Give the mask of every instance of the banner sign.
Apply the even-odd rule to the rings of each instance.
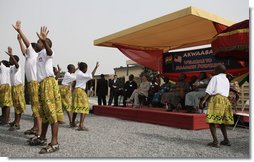
[[[163,54],[163,72],[165,73],[178,72],[190,72],[209,71],[214,70],[214,68],[218,65],[223,64],[225,65],[227,69],[239,68],[243,66],[240,64],[242,63],[237,60],[233,59],[216,59],[213,54],[213,52],[211,48],[203,48],[205,49],[200,49],[187,51],[175,52],[168,52]]]

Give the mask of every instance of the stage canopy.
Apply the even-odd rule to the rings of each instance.
[[[246,61],[248,62],[249,58],[249,20],[245,20],[243,21],[235,24],[231,26],[224,30],[213,38],[212,45],[213,54],[218,58],[235,58],[239,60]]]
[[[172,73],[164,74],[162,66],[163,64],[163,55],[164,53],[172,50],[204,45],[210,45],[214,37],[219,33],[224,30],[229,26],[233,25],[235,23],[213,14],[199,9],[194,7],[189,7],[179,11],[169,14],[130,28],[124,30],[98,39],[94,41],[94,46],[101,46],[118,48],[125,55],[132,60],[146,67],[159,72],[164,75],[175,81],[179,73]],[[197,73],[193,73],[186,76],[196,75]]]
[[[114,45],[122,45],[135,48],[142,49],[151,49],[162,50],[165,52],[170,50],[175,49],[190,47],[201,45],[211,44],[212,38],[220,31],[235,23],[223,18],[207,12],[194,7],[189,7],[184,9],[161,17],[130,28],[107,36],[94,41],[94,45],[98,46],[117,47]]]

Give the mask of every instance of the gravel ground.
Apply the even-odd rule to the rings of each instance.
[[[249,129],[237,127],[233,132],[232,127],[228,127],[228,135],[230,138],[232,146],[222,146],[219,148],[212,148],[205,145],[212,140],[209,129],[195,131],[150,124],[135,122],[89,114],[85,120],[85,124],[89,131],[81,132],[71,128],[66,124],[60,125],[59,134],[60,151],[54,153],[41,155],[37,153],[41,150],[41,146],[27,146],[26,141],[30,136],[23,135],[23,132],[32,127],[33,121],[29,105],[26,112],[23,116],[21,123],[21,129],[15,132],[8,131],[8,127],[4,126],[0,127],[0,157],[19,158],[66,158],[64,157],[73,158],[167,158],[194,159],[198,158],[209,159],[250,159],[250,133]],[[217,129],[217,133],[220,140],[222,140],[220,129]],[[51,134],[49,128],[48,133],[48,140],[50,140]],[[67,115],[64,122],[68,123]],[[11,115],[13,119],[13,111]]]

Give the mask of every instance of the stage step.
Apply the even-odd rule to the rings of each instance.
[[[94,106],[93,109],[93,113],[96,115],[106,116],[113,117],[121,119],[135,121],[149,123],[162,125],[167,126],[192,130],[208,129],[209,127],[205,120],[207,115],[203,114],[186,113],[180,112],[169,112],[165,111],[165,109],[146,107],[140,108],[120,107],[104,106]]]

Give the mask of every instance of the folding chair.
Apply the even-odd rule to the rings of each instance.
[[[237,121],[236,121],[234,126],[233,129],[234,130],[238,124],[239,121],[241,117],[249,117],[249,113],[245,113],[244,111],[247,105],[248,107],[249,105],[249,100],[247,100],[242,108],[240,112],[235,113],[235,115],[237,115],[238,116]]]

